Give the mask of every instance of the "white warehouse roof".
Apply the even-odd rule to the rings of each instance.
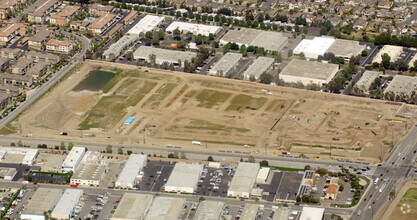
[[[212,75],[217,75],[224,76],[229,72],[232,67],[236,65],[238,61],[242,58],[242,54],[238,53],[234,53],[228,52],[209,70],[209,74]]]
[[[30,219],[38,217],[44,217],[43,213],[49,210],[53,210],[58,201],[61,197],[62,193],[61,189],[42,188],[38,188],[33,195],[29,201],[26,207],[22,212],[21,217],[23,219]]]
[[[133,36],[125,35],[116,42],[111,45],[108,49],[103,52],[103,57],[105,57],[105,59],[110,60],[110,55],[112,54],[114,55],[113,59],[114,58],[118,57],[125,48],[130,45],[138,39],[136,36]]]
[[[62,168],[66,171],[75,171],[77,167],[82,159],[85,153],[85,148],[83,147],[73,147],[68,155],[62,165]]]
[[[146,165],[147,159],[147,155],[137,154],[131,154],[127,162],[115,184],[116,187],[133,187],[134,184],[137,176],[142,170],[145,165]]]
[[[71,214],[75,207],[78,203],[83,194],[83,190],[79,189],[66,189],[63,195],[52,212],[51,215],[52,218],[61,219],[69,219]]]
[[[153,196],[151,195],[142,194],[134,193],[125,193],[122,198],[115,212],[112,217],[112,220],[117,220],[144,219],[146,215],[146,214],[149,210],[153,200]]]
[[[140,46],[134,53],[134,59],[141,59],[146,60],[150,62],[149,58],[153,53],[156,57],[156,63],[161,64],[165,62],[177,64],[180,59],[183,64],[185,60],[191,62],[192,58],[197,57],[197,53],[193,52],[184,51],[172,50],[157,48],[145,46]]]
[[[165,191],[171,191],[191,193],[196,189],[198,181],[202,172],[204,168],[204,164],[193,164],[181,162],[175,164],[174,168],[165,186]]]
[[[257,176],[256,181],[258,183],[265,183],[268,177],[270,172],[270,168],[266,167],[264,167],[260,169]]]
[[[324,54],[330,47],[335,41],[335,38],[326,36],[321,36],[323,37],[316,37],[312,40],[308,39],[303,39],[297,46],[294,50],[293,53],[298,55],[299,54],[304,53],[306,58],[312,58],[317,59],[319,55],[324,55]]]
[[[381,73],[377,71],[368,71],[368,70],[363,73],[361,78],[359,79],[355,85],[355,87],[357,87],[365,92],[367,92],[369,89],[371,85],[375,80]]]
[[[323,208],[307,207],[303,207],[302,212],[300,218],[300,220],[321,220],[323,217],[325,209]]]
[[[153,202],[151,207],[145,219],[148,220],[155,220],[159,219],[168,220],[175,220],[180,219],[180,215],[183,208],[185,206],[186,200],[185,198],[160,197],[156,197]]]
[[[272,64],[274,61],[274,59],[269,57],[258,57],[249,67],[243,74],[245,79],[250,79],[251,76],[254,76],[256,80],[257,79],[258,79],[262,73],[266,71]]]
[[[190,32],[194,34],[195,35],[209,36],[209,34],[213,34],[214,35],[218,33],[221,29],[221,27],[201,24],[189,23],[185,22],[173,21],[166,29],[167,32],[172,32],[176,29],[178,28],[181,32]]]
[[[196,220],[219,220],[224,207],[224,202],[212,201],[205,200],[200,203],[193,219]]]
[[[7,153],[14,154],[24,154],[24,157],[22,161],[17,161],[14,163],[20,163],[29,165],[33,165],[33,162],[34,160],[37,156],[39,152],[39,150],[37,149],[23,148],[7,147],[0,147],[0,162],[3,160],[6,155],[7,157]]]
[[[390,56],[391,60],[391,62],[393,62],[397,61],[397,60],[401,54],[403,50],[403,47],[400,46],[386,45],[378,52],[378,54],[374,57],[372,62],[376,62],[378,63],[382,62],[382,56],[385,52],[386,53]]]
[[[256,179],[258,172],[260,168],[260,164],[258,163],[252,163],[240,162],[238,166],[235,174],[230,184],[228,191],[228,196],[239,197],[244,197],[249,198],[250,194],[251,191]]]
[[[395,94],[401,94],[410,95],[413,91],[417,89],[417,77],[413,76],[395,75],[393,79],[388,86],[384,91],[384,93],[391,92]]]
[[[135,26],[130,29],[127,33],[129,35],[139,36],[141,33],[145,33],[144,34],[149,31],[153,31],[157,26],[165,20],[165,18],[163,17],[151,15],[146,15],[145,17],[138,22]]]

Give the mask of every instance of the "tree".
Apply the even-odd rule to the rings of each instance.
[[[31,182],[33,179],[33,177],[29,175],[27,178],[27,181]]]
[[[187,159],[186,156],[186,154],[183,150],[181,153],[181,159]]]
[[[181,40],[180,34],[181,36],[181,31],[177,28],[173,31],[174,39],[179,40]]]
[[[406,61],[400,60],[398,62],[398,67],[400,71],[407,71],[409,66],[408,67],[408,63],[404,62]]]
[[[106,153],[110,153],[111,155],[112,151],[112,145],[107,145],[106,149]]]
[[[75,145],[71,142],[70,141],[67,148],[70,152],[71,149],[72,151],[72,149],[74,146]]]
[[[310,170],[311,168],[311,166],[310,165],[306,165],[304,168],[304,170]]]
[[[199,200],[199,202],[201,202],[205,200],[205,197],[200,197]]]
[[[304,53],[302,51],[300,54],[300,59],[305,60],[306,58]]]
[[[361,53],[361,56],[367,56],[368,55],[368,51],[367,50],[363,50]]]
[[[321,176],[325,176],[323,175],[327,174],[327,170],[323,168],[319,168],[317,171],[317,173]]]
[[[325,52],[323,56],[324,60],[330,61],[334,59],[335,57],[335,55],[333,53],[329,52],[326,53]]]
[[[250,163],[254,163],[257,161],[255,159],[251,154],[248,159],[248,162]]]
[[[121,155],[123,154],[123,150],[120,146],[118,149],[118,154],[122,154]]]
[[[261,74],[259,78],[260,79],[260,83],[266,84],[270,84],[273,80],[273,76],[270,74],[265,72]]]
[[[22,147],[23,147],[22,141],[20,139],[17,143],[17,146]]]
[[[203,40],[202,36],[201,35],[198,35],[194,36],[194,42],[198,45],[202,44]]]
[[[126,55],[127,59],[129,60],[133,60],[134,58],[133,51],[128,51]]]
[[[247,49],[245,45],[243,44],[244,45],[240,46],[239,50],[242,55],[242,56],[246,57],[247,55]]]
[[[288,55],[287,53],[288,57],[292,57],[293,55],[293,50],[288,50]]]
[[[127,154],[130,155],[133,153],[131,150],[127,150]]]
[[[65,143],[63,142],[61,142],[60,147],[61,150],[65,150],[66,148]]]
[[[13,142],[9,145],[12,146],[13,146],[13,147],[17,145]]]
[[[260,162],[260,166],[268,166],[269,165],[268,161],[264,160],[263,160],[261,161]]]
[[[213,157],[212,156],[208,156],[207,162],[208,161],[214,161]]]
[[[179,157],[178,152],[176,150],[173,155],[174,155],[174,158],[178,159]]]
[[[391,57],[386,53],[384,53],[381,57],[382,59],[381,64],[385,69],[389,69],[390,65]]]
[[[240,161],[240,162],[244,162],[243,158],[241,156]]]

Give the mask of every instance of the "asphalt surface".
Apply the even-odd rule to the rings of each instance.
[[[361,201],[357,207],[351,219],[373,219],[378,212],[383,208],[386,202],[390,203],[389,195],[391,191],[396,191],[396,188],[404,181],[413,176],[415,169],[413,165],[416,158],[417,144],[417,127],[414,126],[408,134],[394,149],[386,162],[377,168],[372,176],[373,180],[368,188]]]

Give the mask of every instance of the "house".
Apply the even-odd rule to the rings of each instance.
[[[12,66],[12,73],[15,74],[24,75],[26,74],[28,69],[33,65],[33,59],[21,58]]]
[[[26,58],[31,59],[33,59],[35,63],[42,61],[45,61],[50,63],[53,65],[59,62],[59,56],[58,56],[54,54],[49,53],[45,53],[34,51],[30,51],[26,53]]]
[[[32,76],[33,79],[37,81],[39,79],[43,76],[48,72],[50,67],[50,63],[49,63],[45,61],[40,61],[36,63],[27,71],[27,75]]]
[[[100,18],[95,19],[91,24],[87,26],[87,30],[91,31],[93,35],[99,35],[101,34],[111,26],[116,20],[116,15],[112,13],[105,13],[107,14],[103,14]]]
[[[60,41],[55,39],[50,39],[46,44],[46,49],[49,51],[61,53],[68,53],[72,50],[73,46],[72,42],[69,40]]]
[[[22,54],[22,50],[17,48],[1,48],[0,51],[0,57],[4,58],[13,59],[18,59]]]
[[[29,36],[28,42],[29,48],[40,50],[43,49],[44,46],[47,41],[51,36],[53,33],[53,31],[46,27],[43,27],[34,35],[30,37]]]
[[[114,11],[115,10],[114,6],[110,5],[103,5],[97,3],[89,5],[89,9],[88,11],[90,15],[95,16],[102,16],[104,14],[110,13]]]
[[[47,14],[48,15],[61,4],[61,1],[59,0],[44,0],[42,1],[41,1],[38,7],[36,7],[28,12],[28,21],[31,22],[40,23],[44,23],[46,19]]]
[[[32,76],[27,75],[23,75],[4,73],[0,73],[0,83],[2,83],[6,85],[14,85],[18,86],[29,87],[33,84],[33,80]]]
[[[391,1],[378,1],[377,7],[386,9],[390,9],[393,5],[394,3]]]
[[[14,37],[18,35],[21,27],[19,24],[15,23],[10,23],[5,27],[0,29],[0,42],[3,43],[7,43],[13,39]]]
[[[57,13],[50,16],[49,20],[50,24],[52,24],[58,26],[64,26],[68,25],[68,24],[80,10],[81,7],[80,6],[72,5],[66,5],[62,10]]]
[[[18,87],[17,86],[9,85],[0,84],[0,95],[1,93],[5,94],[9,94],[13,96],[13,97],[17,97],[21,94],[22,90]]]
[[[354,24],[353,27],[358,30],[362,30],[362,29],[366,28],[367,25],[367,21],[363,19],[357,19]]]
[[[25,1],[26,0],[1,0],[0,3],[0,19],[7,19],[9,14],[12,13],[13,13],[20,8]]]

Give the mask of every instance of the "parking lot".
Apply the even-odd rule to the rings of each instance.
[[[141,190],[147,191],[158,192],[162,190],[164,185],[168,179],[173,169],[175,164],[170,162],[154,161],[149,161],[147,165],[144,169],[144,175],[137,188]]]
[[[86,219],[108,219],[112,216],[112,211],[117,208],[117,203],[120,199],[120,196],[114,196],[110,194],[85,194],[75,209],[75,213],[74,217],[75,219],[79,218]]]
[[[206,167],[203,172],[198,184],[197,194],[201,196],[210,196],[227,197],[228,186],[231,181],[235,171],[237,167],[215,168]]]
[[[273,175],[272,179],[270,184],[259,184],[259,188],[263,189],[264,191],[269,193],[269,195],[265,195],[261,198],[268,201],[281,200],[295,200],[301,181],[303,177],[303,174],[292,172],[285,172],[275,171],[269,175]]]

